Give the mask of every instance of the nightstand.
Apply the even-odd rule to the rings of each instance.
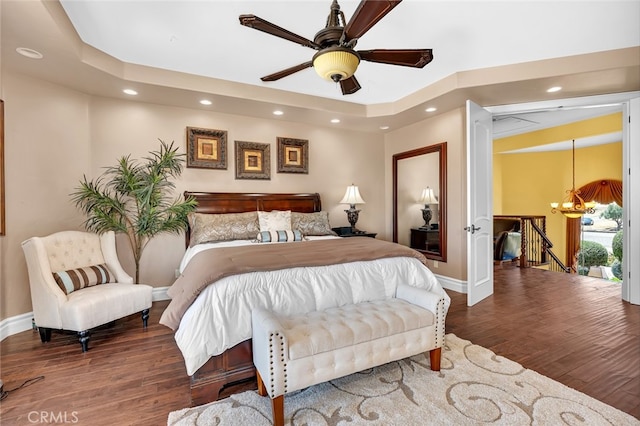
[[[438,252],[440,243],[439,238],[439,230],[437,229],[411,228],[411,236],[410,247],[419,250],[423,251]]]
[[[363,231],[355,232],[357,233],[352,233],[351,226],[346,226],[348,227],[342,227],[332,228],[333,231],[341,237],[356,237],[360,236],[374,238],[376,237],[377,233],[371,233]]]

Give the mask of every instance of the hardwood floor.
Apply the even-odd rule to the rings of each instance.
[[[507,267],[496,270],[494,295],[472,307],[466,307],[466,295],[448,291],[453,301],[447,319],[447,332],[469,340],[626,412],[640,419],[640,307],[620,301],[620,285],[596,279],[537,270]],[[84,425],[164,425],[169,412],[190,405],[189,382],[182,358],[169,329],[157,323],[168,302],[156,302],[152,308],[148,330],[143,330],[138,314],[119,321],[114,326],[93,331],[89,351],[83,355],[74,334],[54,333],[50,343],[42,345],[37,332],[27,331],[9,337],[0,343],[0,376],[4,381],[4,390],[11,390],[28,379],[44,375],[44,379],[11,393],[0,404],[0,424],[5,425],[68,423]]]
[[[446,330],[501,355],[630,414],[640,419],[640,306],[630,304],[621,300],[621,286],[601,279],[528,268],[507,267],[503,269],[495,269],[494,295],[469,308],[465,306],[467,295],[451,292],[452,306],[446,320]]]

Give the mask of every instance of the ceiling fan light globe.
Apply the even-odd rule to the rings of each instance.
[[[359,64],[360,59],[356,53],[347,49],[337,48],[328,48],[317,53],[313,59],[313,66],[317,74],[322,78],[331,81],[338,82],[342,80],[350,78],[355,72]]]

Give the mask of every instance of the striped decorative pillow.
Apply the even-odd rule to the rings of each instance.
[[[105,264],[100,264],[87,267],[64,271],[54,272],[53,275],[54,279],[58,285],[65,294],[69,294],[75,291],[86,287],[100,284],[116,282],[115,277],[109,270]]]
[[[263,231],[258,234],[257,239],[260,242],[264,243],[281,242],[302,241],[302,233],[297,230],[293,231],[289,230],[283,230],[281,231]]]

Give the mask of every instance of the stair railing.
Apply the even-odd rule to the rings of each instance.
[[[513,216],[497,215],[493,219],[508,219],[520,221],[521,243],[520,267],[524,268],[529,267],[543,265],[548,265],[549,269],[553,271],[571,273],[571,268],[566,266],[552,250],[553,244],[546,234],[546,216]]]

